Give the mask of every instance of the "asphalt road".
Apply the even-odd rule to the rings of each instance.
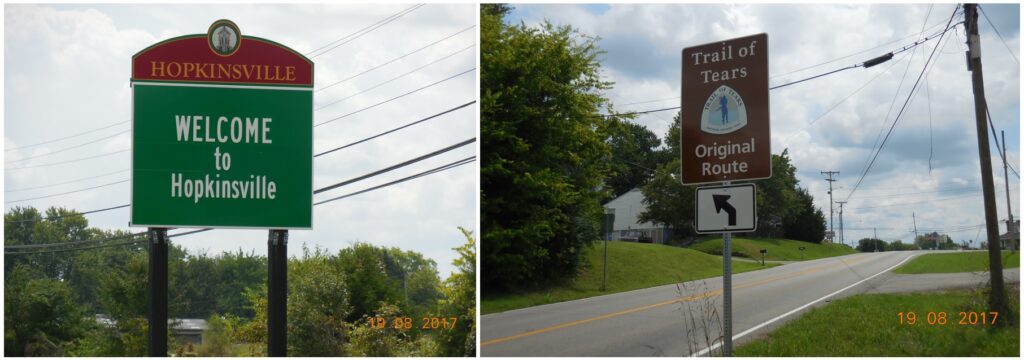
[[[721,277],[669,285],[481,316],[481,356],[674,356],[705,355],[710,343],[716,352],[720,341],[707,341],[720,337]],[[894,276],[888,271],[909,259],[926,251],[865,253],[794,263],[763,270],[733,275],[733,333],[736,346],[762,333],[769,332],[813,307],[825,305],[832,299],[874,291]]]

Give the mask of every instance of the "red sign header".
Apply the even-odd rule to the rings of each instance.
[[[313,87],[313,63],[304,56],[287,47],[265,39],[249,36],[242,36],[234,24],[226,20],[219,20],[212,25],[208,34],[187,35],[167,40],[153,45],[135,54],[132,59],[132,81],[166,81],[222,83],[266,85],[287,85]]]

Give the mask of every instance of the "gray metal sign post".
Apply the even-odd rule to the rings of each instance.
[[[723,312],[724,324],[723,329],[724,351],[724,356],[728,357],[732,356],[733,345],[732,336],[732,288],[731,245],[732,237],[730,232],[723,233]]]

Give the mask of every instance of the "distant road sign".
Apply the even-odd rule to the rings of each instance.
[[[742,184],[738,185],[700,187],[696,190],[696,233],[745,232],[756,230],[756,205],[755,188],[753,184]]]
[[[766,33],[685,48],[682,55],[681,154],[683,184],[694,184],[771,178],[771,163],[768,82],[768,39]]]

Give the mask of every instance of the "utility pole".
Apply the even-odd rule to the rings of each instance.
[[[832,235],[832,242],[834,243],[835,234],[834,231],[834,219],[833,210],[834,206],[833,201],[833,196],[832,183],[838,180],[833,179],[833,175],[839,174],[839,171],[822,171],[820,173],[829,177],[825,180],[829,182],[829,191],[828,193],[830,197],[830,232]]]
[[[878,239],[877,234],[877,227],[875,227],[874,229],[873,227],[874,233],[874,237],[873,237],[875,241],[874,240],[875,248],[875,252],[878,252],[878,241],[881,239]]]
[[[987,136],[988,132],[986,117],[987,106],[984,91],[983,71],[982,66],[980,40],[978,29],[978,23],[977,4],[964,4],[965,24],[968,36],[968,59],[969,69],[972,73],[972,85],[974,97],[976,124],[983,190],[983,194],[990,269],[990,278],[991,290],[989,294],[989,310],[1009,314],[1008,301],[1004,286],[1002,261],[998,230],[998,219],[995,202],[994,186],[989,144]]]
[[[918,236],[918,231],[916,225],[916,213],[914,213],[912,212],[913,223],[914,227],[914,235],[915,233],[914,239],[915,244]]]
[[[843,205],[848,202],[844,201],[838,201],[835,203],[839,204],[840,208],[840,236],[841,242],[844,246],[845,244],[844,224],[843,217]]]
[[[1016,245],[1012,239],[1012,235],[1015,230],[1015,226],[1011,206],[1011,200],[1007,168],[1006,149],[1005,132],[1001,130],[1002,143],[1003,147],[1002,152],[1003,156],[1002,157],[1004,168],[1004,185],[1006,186],[1007,208],[1008,213],[1007,232],[1009,238],[1010,236],[1010,246],[1011,253],[1016,249]]]

